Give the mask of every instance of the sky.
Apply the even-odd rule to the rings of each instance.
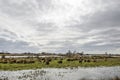
[[[120,0],[0,0],[0,51],[17,52],[19,53],[24,52],[45,52],[60,53],[64,53],[68,51],[68,50],[81,52],[82,50],[86,53],[95,53],[95,54],[99,53],[104,53],[106,52],[114,54],[120,54],[120,4]]]

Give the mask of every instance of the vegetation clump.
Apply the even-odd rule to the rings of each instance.
[[[5,54],[3,55],[2,53],[0,60],[0,70],[14,70],[29,69],[45,68],[48,67],[46,68],[50,67],[59,68],[63,67],[61,68],[66,67],[90,67],[105,66],[120,66],[120,57],[118,56],[119,57],[105,56],[107,55],[103,56],[105,55],[101,56],[102,55],[98,56],[95,56],[83,55],[83,51],[82,53],[74,53],[76,52],[72,53],[70,50],[66,55],[64,55],[57,57],[50,56],[48,57],[49,56],[45,57],[39,57],[39,55],[38,55],[34,57],[30,56],[30,55],[34,55],[33,54],[29,54],[29,56],[30,57],[22,57],[14,58],[14,57],[12,58],[4,57],[10,55],[10,54],[5,55]]]
[[[60,64],[62,64],[63,63],[61,59],[60,61],[57,62]]]

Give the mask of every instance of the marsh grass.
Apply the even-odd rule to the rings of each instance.
[[[67,61],[67,60],[65,57],[64,59],[60,60],[62,59],[54,59],[50,61],[48,65],[46,65],[46,63],[42,61],[40,61],[37,59],[32,59],[36,62],[32,63],[18,63],[20,64],[16,63],[11,63],[13,64],[9,63],[0,63],[0,70],[18,70],[33,69],[48,68],[58,68],[73,67],[91,67],[106,66],[120,66],[120,58],[110,58],[106,61],[105,61],[102,59],[96,62],[85,62],[79,63],[79,61],[78,60],[72,61]],[[62,61],[62,63],[57,63],[60,61]]]

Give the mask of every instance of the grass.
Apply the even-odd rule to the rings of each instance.
[[[28,64],[28,63],[25,64],[21,63],[17,64],[19,63],[12,63],[14,64],[6,63],[0,63],[0,70],[20,70],[33,69],[48,68],[58,68],[73,67],[91,67],[106,66],[120,66],[120,58],[110,58],[108,59],[106,60],[108,61],[104,61],[103,59],[98,60],[100,61],[94,62],[87,62],[79,63],[79,61],[68,61],[65,59],[63,59],[61,64],[57,62],[59,61],[59,59],[55,60],[53,60],[48,64],[50,65],[46,65],[44,62],[40,62],[36,60],[35,63]]]

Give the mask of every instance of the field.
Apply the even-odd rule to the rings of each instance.
[[[20,58],[4,58],[4,57],[0,59],[0,70],[20,70],[33,69],[48,68],[62,68],[71,67],[69,68],[78,67],[91,67],[106,66],[120,66],[120,57],[87,57],[77,58],[61,57],[43,57],[45,58],[40,57],[36,57]]]
[[[79,55],[81,56],[74,54],[70,54],[72,55],[56,56],[45,55],[41,56],[35,55],[34,56],[30,55],[29,56],[23,55],[16,55],[12,56],[8,55],[1,55],[0,58],[0,80],[37,80],[68,80],[66,79],[73,80],[120,80],[120,57],[118,56],[111,56],[101,55],[97,56]]]

